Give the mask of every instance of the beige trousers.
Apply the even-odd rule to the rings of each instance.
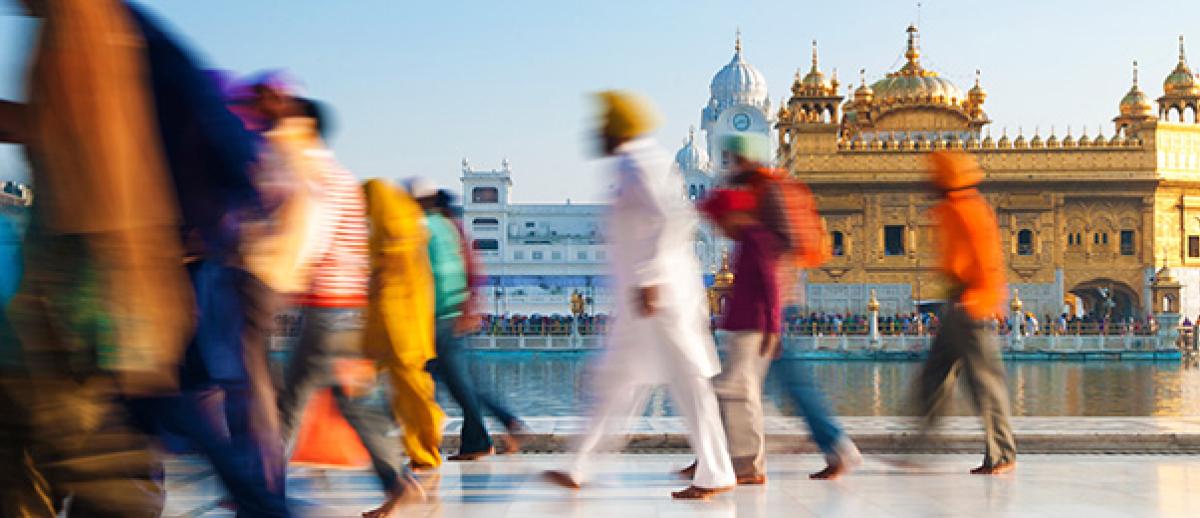
[[[762,399],[763,384],[772,360],[759,354],[763,336],[761,332],[730,332],[725,336],[726,356],[722,371],[713,381],[719,404],[734,470],[738,477],[765,474],[764,458],[765,454],[765,440]]]

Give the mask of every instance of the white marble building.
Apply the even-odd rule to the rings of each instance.
[[[480,310],[498,314],[568,314],[571,294],[576,290],[593,301],[588,312],[608,312],[614,295],[606,289],[607,263],[603,223],[605,204],[570,204],[513,203],[514,174],[506,159],[499,169],[476,170],[464,159],[462,165],[463,223],[486,276],[485,285],[477,289],[482,301]],[[693,128],[675,155],[675,165],[683,177],[683,187],[690,198],[698,200],[713,188],[721,166],[711,160],[723,135],[739,132],[754,132],[769,137],[771,124],[767,86],[763,75],[743,58],[739,36],[732,60],[716,73],[710,85],[710,98],[701,112],[701,136]],[[720,265],[722,252],[731,246],[705,227],[697,235],[696,252],[711,282],[711,275]]]

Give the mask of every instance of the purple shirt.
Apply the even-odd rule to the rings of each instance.
[[[733,266],[734,282],[731,295],[725,307],[721,328],[730,331],[759,331],[765,333],[779,333],[781,329],[781,307],[777,271],[782,251],[782,244],[778,236],[759,223],[742,228],[739,238]]]

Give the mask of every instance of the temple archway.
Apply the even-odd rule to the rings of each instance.
[[[1081,313],[1098,320],[1108,316],[1112,320],[1123,320],[1127,318],[1140,318],[1144,316],[1140,299],[1136,291],[1124,282],[1106,278],[1097,278],[1079,283],[1068,292],[1077,297],[1081,304]]]

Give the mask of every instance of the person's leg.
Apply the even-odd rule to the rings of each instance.
[[[23,376],[0,375],[0,467],[0,517],[54,518],[57,514],[50,496],[50,489],[45,480],[33,465],[29,455],[29,433],[28,418],[24,415],[23,406],[16,400],[23,397],[23,392],[33,389]]]
[[[833,454],[838,441],[845,436],[832,413],[826,397],[813,380],[808,370],[809,366],[793,362],[783,370],[788,395],[796,407],[797,412],[804,418],[811,431],[813,441],[826,456]]]
[[[284,488],[287,462],[278,412],[278,403],[268,361],[270,338],[275,328],[275,314],[284,304],[281,296],[250,273],[243,271],[237,271],[240,278],[239,288],[244,314],[242,338],[244,361],[247,377],[247,390],[241,417],[236,415],[229,421],[231,437],[235,440],[242,439],[256,442],[272,488],[282,492]]]
[[[697,466],[692,486],[705,489],[718,489],[730,487],[736,484],[736,478],[731,462],[716,396],[713,391],[711,380],[707,377],[687,371],[673,373],[669,388],[672,398],[685,422],[689,432],[689,443],[697,458]]]
[[[398,444],[387,437],[392,421],[388,412],[374,404],[370,394],[351,396],[342,387],[335,385],[332,389],[333,395],[340,411],[348,423],[355,431],[370,457],[373,468],[385,490],[389,492],[399,491],[398,479],[401,472],[399,458]]]
[[[296,429],[302,417],[307,401],[315,390],[331,383],[332,370],[331,364],[332,358],[329,345],[331,320],[330,315],[322,311],[308,308],[302,310],[299,337],[294,346],[284,373],[284,381],[278,399],[278,409],[281,432],[286,447],[290,451]]]
[[[108,376],[96,375],[79,380],[43,378],[34,381],[29,388],[32,402],[27,413],[31,418],[31,437],[34,441],[29,451],[33,466],[43,474],[53,495],[72,496],[68,516],[107,517],[157,517],[161,515],[165,499],[162,461],[152,448],[150,438],[134,427],[128,411],[119,402],[115,381]]]
[[[439,448],[442,436],[442,424],[444,416],[435,399],[435,386],[431,375],[422,367],[400,365],[387,367],[388,376],[393,388],[392,395],[392,409],[395,416],[404,426],[404,436],[402,442],[414,467],[434,468],[440,465],[442,460]]]
[[[1010,409],[1004,368],[999,351],[994,342],[995,337],[979,323],[971,322],[973,328],[963,338],[963,372],[973,400],[982,421],[985,433],[985,456],[981,467],[988,468],[1016,462],[1016,445],[1009,421]]]
[[[436,330],[437,359],[435,373],[439,382],[444,383],[451,395],[462,409],[463,418],[460,442],[459,455],[482,454],[492,450],[492,441],[486,429],[479,403],[464,356],[463,345],[454,332],[454,319],[446,318],[438,320]]]
[[[224,416],[211,413],[204,400],[205,394],[189,390],[181,395],[136,401],[139,411],[146,414],[171,432],[187,438],[211,464],[218,477],[237,506],[239,516],[254,517],[289,517],[283,492],[276,490],[267,482],[261,455],[253,441],[233,440],[225,435],[225,425],[217,420]]]
[[[824,454],[827,465],[823,470],[809,475],[811,479],[825,480],[837,478],[861,464],[861,455],[853,442],[845,433],[839,424],[829,405],[828,401],[808,370],[810,366],[793,362],[784,369],[783,381],[786,385],[788,394],[809,427],[813,441]]]
[[[935,336],[928,356],[923,366],[917,382],[917,390],[916,413],[922,418],[919,440],[923,441],[928,439],[928,434],[935,428],[941,417],[945,415],[953,399],[953,393],[959,370],[961,357],[958,343],[961,339],[965,330],[960,320],[956,320],[952,315],[954,311],[947,311],[943,313],[939,331]]]
[[[575,455],[566,474],[576,485],[584,483],[590,470],[590,462],[595,453],[617,449],[627,438],[629,421],[644,413],[649,396],[651,387],[629,382],[617,372],[598,372],[595,383],[597,399],[591,413],[585,433],[578,438],[574,447]]]
[[[770,358],[759,354],[763,334],[756,332],[734,332],[727,335],[726,360],[721,373],[713,379],[713,386],[717,397],[732,462],[739,479],[761,476],[765,473],[764,455],[765,451],[764,429],[762,405],[762,390],[763,380],[770,364]]]

